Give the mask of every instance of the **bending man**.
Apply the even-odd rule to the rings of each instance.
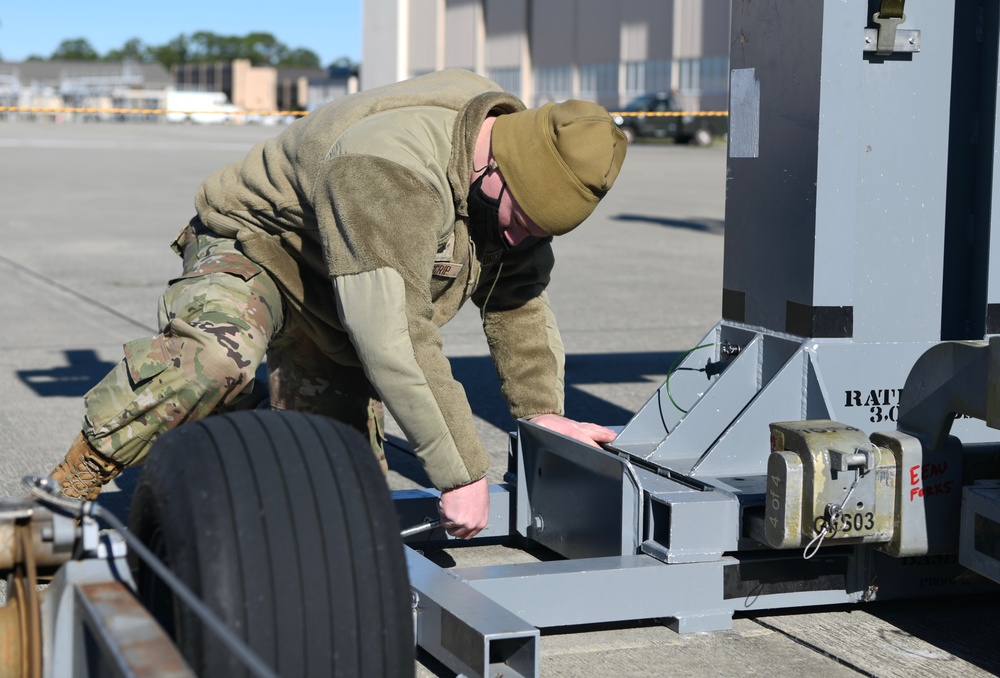
[[[469,298],[480,308],[488,343],[510,413],[591,444],[613,440],[611,430],[563,417],[563,349],[545,292],[553,264],[551,239],[581,224],[611,187],[625,158],[626,140],[601,106],[576,100],[530,109],[491,82],[466,71],[444,71],[345,97],[320,108],[205,180],[196,195],[196,215],[173,244],[185,263],[183,273],[164,291],[159,310],[160,334],[125,344],[125,359],[86,395],[83,430],[53,474],[67,495],[91,499],[125,467],[142,463],[152,442],[167,429],[230,408],[251,390],[258,365],[266,358],[271,408],[309,411],[338,418],[364,433],[384,467],[382,403],[392,412],[440,494],[442,524],[451,535],[469,539],[488,521],[487,455],[477,435],[468,401],[442,352],[439,330]]]

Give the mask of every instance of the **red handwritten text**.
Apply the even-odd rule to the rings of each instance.
[[[949,480],[932,484],[926,484],[926,480],[945,475],[948,465],[947,461],[932,463],[926,463],[922,465],[914,465],[909,470],[909,476],[911,487],[909,495],[910,501],[920,498],[951,493],[953,481]]]

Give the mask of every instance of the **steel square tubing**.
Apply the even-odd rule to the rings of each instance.
[[[452,569],[452,574],[468,582],[469,586],[483,593],[535,626],[550,627],[667,617],[676,618],[675,631],[688,632],[727,629],[731,627],[732,606],[723,599],[723,567],[731,558],[724,558],[713,562],[667,565],[651,556],[632,555]]]
[[[406,548],[406,556],[416,615],[416,641],[419,646],[460,675],[483,676],[537,676],[539,672],[539,630],[506,608],[458,579],[449,571],[443,570],[413,550]]]

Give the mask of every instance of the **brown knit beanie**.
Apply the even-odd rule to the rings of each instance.
[[[514,198],[524,211],[540,228],[553,235],[564,235],[585,220],[614,183],[625,157],[627,142],[603,106],[575,99],[560,103],[550,103],[538,108],[499,116],[494,125],[491,138],[493,155]]]

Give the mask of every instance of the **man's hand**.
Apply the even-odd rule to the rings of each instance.
[[[538,425],[579,441],[595,447],[600,447],[599,443],[612,442],[616,436],[615,432],[603,426],[587,422],[578,422],[556,414],[543,414],[529,420]]]
[[[489,517],[489,487],[485,477],[477,481],[442,492],[439,499],[438,508],[441,519],[441,525],[449,535],[462,539],[471,539],[487,525]]]

